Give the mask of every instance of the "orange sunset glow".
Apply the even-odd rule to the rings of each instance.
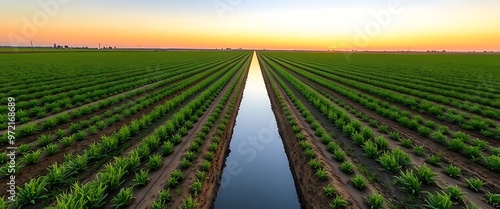
[[[308,2],[292,1],[194,1],[187,2],[133,1],[84,1],[69,0],[21,1],[7,0],[0,3],[1,8],[10,8],[0,14],[1,22],[0,46],[26,46],[32,41],[37,45],[48,46],[57,43],[78,46],[96,47],[100,44],[106,46],[127,47],[210,48],[299,49],[330,50],[405,50],[409,48],[413,50],[500,50],[499,2],[487,1],[413,1],[407,0],[374,2],[365,0],[348,3],[340,1],[312,1]]]

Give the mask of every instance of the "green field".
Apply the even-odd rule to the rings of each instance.
[[[100,51],[44,50],[31,53],[5,53],[5,47],[0,52],[0,125],[1,137],[0,162],[1,208],[18,207],[41,208],[52,206],[59,208],[108,208],[112,207],[193,208],[197,205],[210,206],[219,183],[225,157],[252,57],[251,51]],[[494,208],[500,206],[500,56],[490,54],[415,53],[405,54],[262,51],[256,53],[278,123],[291,167],[302,176],[294,179],[300,188],[303,204],[310,202],[333,208],[402,208],[410,206],[433,208],[466,208],[473,205],[483,208]],[[17,188],[12,203],[9,182],[14,174]],[[9,155],[11,145],[16,147],[14,162]]]

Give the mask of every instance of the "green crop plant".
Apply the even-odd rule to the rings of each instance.
[[[368,127],[364,127],[362,128],[360,133],[364,136],[364,139],[372,139],[374,138],[374,134],[372,130]]]
[[[342,196],[336,196],[330,204],[329,203],[330,209],[341,209],[346,208],[349,204],[349,202],[341,197]]]
[[[169,189],[164,189],[159,192],[159,196],[158,199],[162,201],[168,202],[172,200],[172,196]]]
[[[328,173],[324,168],[320,168],[316,170],[315,174],[318,179],[322,181],[325,181],[328,177]]]
[[[185,156],[184,158],[182,158],[180,162],[181,168],[185,169],[189,168],[192,164]]]
[[[444,192],[449,195],[452,202],[457,203],[458,203],[463,200],[465,196],[464,194],[459,187],[455,185],[456,186],[448,186],[444,188]]]
[[[500,206],[500,194],[496,194],[489,192],[487,192],[485,196],[486,197],[486,201],[490,204],[496,208],[499,208]]]
[[[323,167],[321,161],[317,159],[312,159],[309,161],[309,165],[315,170],[319,169]]]
[[[148,171],[143,169],[141,169],[141,170],[135,173],[135,177],[133,181],[134,181],[136,186],[142,186],[146,185],[149,180],[150,180],[148,176]]]
[[[38,149],[40,150],[38,150],[28,153],[23,154],[23,161],[27,164],[29,165],[38,163],[38,162],[40,159],[42,152],[42,150]]]
[[[432,165],[438,166],[441,160],[441,156],[437,155],[433,155],[429,156],[426,160],[426,162],[427,162]]]
[[[332,153],[336,153],[334,152],[337,151],[339,148],[337,144],[333,142],[329,142],[327,145],[327,150]]]
[[[413,150],[416,155],[419,156],[424,156],[426,152],[426,150],[423,146],[419,145],[418,146],[414,146]]]
[[[358,174],[351,178],[351,181],[354,187],[359,190],[364,190],[366,188],[367,184],[368,184],[366,180],[363,176]]]
[[[312,159],[315,158],[315,152],[311,149],[307,149],[309,150],[305,150],[304,152],[306,156],[308,159]]]
[[[148,168],[154,171],[158,170],[162,165],[162,156],[158,154],[153,154],[155,155],[150,156],[148,164]]]
[[[387,134],[389,131],[389,127],[385,125],[380,125],[379,127],[379,131],[382,133]]]
[[[205,160],[203,160],[200,168],[202,169],[200,170],[207,172],[211,169],[212,165],[213,164],[209,161]]]
[[[38,142],[41,146],[45,146],[49,144],[50,143],[52,139],[51,140],[52,136],[50,135],[42,135],[38,137]]]
[[[399,140],[401,136],[399,132],[390,132],[389,135],[390,138],[394,140]]]
[[[86,133],[85,131],[78,131],[74,136],[77,141],[83,141],[81,140],[85,139]]]
[[[195,160],[197,155],[196,154],[196,153],[191,151],[187,151],[184,156],[189,162],[191,162]]]
[[[421,191],[421,182],[412,170],[407,170],[405,171],[400,171],[400,175],[395,177],[397,181],[401,186],[401,188],[405,193],[413,195],[418,195]]]
[[[424,137],[428,137],[431,133],[432,132],[431,128],[424,126],[418,126],[417,130],[418,134]]]
[[[389,149],[389,143],[385,138],[385,137],[381,135],[381,136],[376,137],[374,140],[374,141],[376,145],[380,151],[387,150]]]
[[[439,192],[435,194],[430,193],[429,192],[427,197],[425,200],[425,207],[431,209],[451,209],[453,205],[453,203],[449,195],[441,192]]]
[[[6,152],[1,152],[0,155],[0,163],[2,163],[2,164],[6,162],[9,157],[8,156]]]
[[[341,171],[347,174],[351,174],[354,173],[354,166],[351,162],[347,161],[343,161],[340,167],[340,169]]]
[[[180,144],[182,141],[182,136],[179,134],[175,134],[171,139],[172,143],[175,145]]]
[[[471,140],[472,145],[479,148],[480,150],[484,150],[488,148],[489,146],[488,142],[481,140],[476,138],[476,139]]]
[[[476,192],[479,192],[482,188],[484,184],[484,183],[481,179],[472,177],[468,179],[466,179],[466,181],[467,187],[472,190]]]
[[[498,173],[500,173],[500,156],[496,155],[490,155],[492,156],[484,157],[483,157],[485,162],[489,169]]]
[[[103,138],[102,136],[101,143],[102,145],[104,150],[107,152],[113,151],[117,149],[118,149],[118,145],[119,141],[114,137],[110,137],[104,136]]]
[[[70,131],[68,132],[73,133],[77,132],[80,128],[78,124],[74,123],[70,125],[69,129]]]
[[[342,128],[343,133],[347,136],[349,137],[353,136],[351,135],[356,132],[356,130],[350,123],[348,124],[344,124]]]
[[[382,194],[372,193],[367,197],[365,198],[366,202],[367,202],[371,209],[378,209],[383,208],[384,200],[384,198]]]
[[[190,189],[192,193],[196,195],[200,193],[202,189],[203,183],[201,180],[198,179],[196,180],[190,185]]]
[[[211,152],[215,152],[218,148],[218,143],[214,142],[212,142],[209,147],[209,149]]]
[[[25,183],[23,187],[19,187],[17,192],[16,203],[18,207],[20,207],[27,204],[35,205],[39,201],[41,201],[47,198],[48,198],[47,181],[44,179],[37,178],[35,179],[30,179],[30,181]]]
[[[401,168],[400,164],[399,164],[397,159],[394,154],[393,154],[390,152],[385,152],[376,160],[380,163],[381,167],[389,171],[390,172],[394,173],[398,172]]]
[[[43,122],[42,121],[41,128],[46,130],[49,129],[53,128],[57,126],[58,122],[56,118],[52,117],[53,118],[49,118]]]
[[[364,146],[363,144],[363,149],[366,155],[371,158],[375,159],[380,155],[381,151],[374,142],[370,141],[365,141]]]
[[[332,141],[332,137],[327,134],[322,134],[321,137],[321,142],[325,145],[326,145]]]
[[[411,148],[413,145],[413,141],[411,139],[407,138],[402,138],[404,139],[400,139],[401,145],[402,146],[406,148]]]
[[[164,142],[161,148],[161,153],[163,156],[167,156],[173,153],[174,151],[174,145],[169,141],[165,141],[167,142]]]
[[[446,171],[447,175],[453,178],[459,178],[461,174],[461,169],[457,166],[455,166],[451,164],[446,167]]]
[[[122,188],[118,193],[113,199],[112,201],[115,208],[122,208],[128,205],[132,202],[133,196],[133,188],[131,187],[127,187],[129,188]]]
[[[88,128],[87,127],[87,132],[91,135],[93,135],[97,133],[98,131],[97,126],[93,125],[91,126]]]
[[[422,183],[427,184],[434,184],[435,182],[435,177],[438,175],[434,172],[424,163],[421,167],[417,167],[415,168],[417,177]]]
[[[295,135],[297,140],[301,141],[305,140],[305,136],[301,133],[298,133]]]
[[[146,145],[152,150],[156,149],[160,144],[160,138],[157,137],[153,135],[149,135],[151,136],[148,136],[143,140]]]
[[[63,129],[59,129],[55,132],[57,139],[61,139],[65,136],[67,135],[67,131]]]
[[[150,150],[148,146],[149,145],[143,144],[139,145],[136,149],[136,150],[138,153],[140,158],[143,159],[149,156],[150,154]]]
[[[199,180],[204,180],[206,178],[207,172],[203,171],[197,171],[196,175]]]
[[[21,145],[17,148],[18,152],[22,154],[26,153],[31,150],[31,146],[28,144],[23,144]]]
[[[109,164],[105,167],[104,172],[98,174],[96,178],[96,182],[101,183],[105,185],[110,189],[115,189],[120,187],[120,186],[124,181],[123,177],[126,173],[126,171],[121,167],[115,167],[110,164]]]
[[[461,140],[463,139],[457,138],[455,138],[449,141],[448,142],[448,147],[452,150],[456,152],[463,150],[465,146],[465,143]]]
[[[27,123],[25,124],[19,128],[17,134],[19,134],[20,137],[31,135],[37,132],[39,128],[36,124],[32,123]]]
[[[465,146],[463,150],[464,153],[468,158],[473,160],[479,157],[481,153],[480,148],[475,146]]]
[[[70,135],[72,136],[66,136],[61,139],[60,140],[61,144],[65,147],[69,147],[74,144],[76,140],[74,136],[75,135]]]
[[[68,166],[64,165],[59,165],[56,163],[50,167],[49,172],[46,177],[48,185],[55,185],[55,186],[64,184],[65,182],[66,184],[67,177],[74,173],[76,173],[76,171],[71,171]]]
[[[323,194],[324,194],[328,197],[334,197],[335,193],[335,188],[330,184],[329,184],[324,187],[323,188]]]
[[[211,161],[215,158],[213,157],[215,157],[214,152],[210,151],[211,152],[207,152],[204,157],[206,160]]]
[[[305,140],[300,141],[299,143],[303,150],[307,150],[312,148],[311,144],[307,141]]]
[[[393,150],[392,149],[392,154],[396,159],[399,165],[403,168],[404,168],[410,165],[411,161],[411,160],[410,156],[406,152],[402,150],[399,147]]]
[[[172,177],[171,177],[167,179],[167,183],[168,187],[174,188],[178,185],[180,180]]]
[[[180,208],[183,209],[192,209],[196,208],[197,204],[198,206],[197,199],[195,198],[193,198],[190,194],[187,198],[182,201],[182,204]]]
[[[334,155],[334,159],[339,162],[343,162],[345,160],[346,154],[345,152],[339,149],[335,151],[333,155]]]
[[[358,132],[354,132],[351,137],[353,141],[354,144],[360,146],[362,146],[365,142],[365,138],[363,134]]]

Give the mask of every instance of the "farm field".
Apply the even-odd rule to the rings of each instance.
[[[498,55],[442,54],[390,54],[265,51],[107,51],[50,51],[0,54],[0,164],[0,208],[213,208],[228,153],[239,150],[228,150],[232,135],[252,60],[257,59],[274,115],[302,208],[500,208],[500,81]]]
[[[414,208],[499,208],[500,186],[500,155],[499,96],[500,84],[498,55],[438,54],[356,54],[301,52],[261,52],[259,56],[261,66],[276,114],[281,118],[280,129],[286,134],[283,138],[290,155],[300,156],[297,165],[305,169],[295,170],[295,176],[308,176],[308,178],[297,178],[306,202],[322,201],[321,205],[333,208]],[[323,193],[320,200],[317,195]]]
[[[250,62],[251,53],[246,51],[229,52],[197,51],[182,52],[79,52],[5,54],[0,57],[2,69],[2,121],[1,172],[2,190],[0,208],[35,208],[54,206],[58,208],[110,208],[128,206],[135,208],[176,208],[181,205],[193,204],[194,198],[202,203],[204,194],[208,194],[214,180],[218,173],[216,167],[221,167],[224,159],[220,153],[225,150],[227,138],[232,129],[236,107],[239,101]],[[16,124],[7,131],[8,121],[15,118]],[[15,176],[15,189],[10,189],[11,176]],[[8,198],[13,196],[8,189],[15,190],[15,203]],[[15,147],[15,160],[11,161],[11,147]]]

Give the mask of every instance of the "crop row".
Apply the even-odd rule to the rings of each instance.
[[[457,92],[455,88],[447,89],[451,86],[443,85],[432,85],[435,83],[427,82],[421,84],[421,81],[415,77],[404,79],[405,73],[400,71],[391,73],[384,73],[383,78],[379,73],[371,71],[367,71],[366,68],[351,66],[335,66],[333,70],[331,65],[327,65],[323,60],[310,61],[306,63],[294,60],[298,63],[311,67],[315,67],[319,70],[352,79],[356,79],[359,81],[364,82],[371,81],[371,84],[382,87],[395,90],[441,103],[451,105],[462,109],[492,117],[499,116],[494,114],[500,114],[497,109],[486,106],[500,107],[498,102],[494,99],[500,99],[500,95],[489,93],[484,97],[478,96],[484,92],[472,91],[461,91]],[[487,106],[471,104],[471,102],[476,102]],[[462,100],[467,100],[470,102],[465,102]]]
[[[175,114],[173,118],[167,121],[161,126],[156,129],[153,134],[143,139],[136,147],[124,156],[115,159],[113,164],[108,164],[102,171],[98,173],[93,181],[88,182],[80,187],[85,188],[85,187],[94,188],[103,187],[103,191],[100,194],[97,199],[102,200],[105,198],[106,192],[114,189],[118,189],[121,185],[125,176],[133,172],[149,154],[148,167],[153,171],[160,168],[162,159],[161,155],[155,154],[154,153],[162,142],[166,144],[179,144],[181,141],[171,141],[172,134],[178,129],[186,125],[186,122],[191,120],[190,118],[193,114],[193,110],[201,109],[200,113],[202,113],[216,97],[234,74],[235,70],[233,68],[232,72],[225,75],[218,81],[207,89],[197,98],[193,100]],[[73,208],[76,206],[88,208],[95,208],[101,206],[102,201],[90,203],[85,202],[86,197],[91,197],[95,194],[90,194],[84,191],[74,190],[69,193],[65,193],[59,196],[57,205],[60,207],[71,204]],[[186,164],[190,165],[195,156],[194,152],[190,152],[192,153],[185,156]],[[202,114],[195,114],[195,117],[200,117]],[[182,175],[178,174],[180,179]],[[76,203],[74,199],[78,200]]]
[[[37,117],[41,118],[50,113],[56,113],[66,109],[72,108],[74,105],[78,106],[113,95],[147,84],[155,83],[162,80],[169,78],[181,72],[184,68],[178,65],[177,69],[169,70],[168,73],[162,72],[166,70],[154,71],[150,73],[139,72],[137,77],[130,74],[123,76],[125,80],[110,81],[108,76],[106,81],[100,82],[103,84],[78,89],[73,92],[68,92],[61,94],[47,96],[48,100],[31,100],[28,102],[20,102],[16,103],[16,117],[22,122],[26,122]],[[194,65],[183,66],[195,69],[206,65],[206,63],[198,63]],[[1,111],[8,111],[4,107]],[[220,61],[216,63],[224,63],[224,61]]]
[[[427,137],[437,142],[446,146],[449,146],[450,139],[445,135],[449,135],[456,138],[458,136],[464,136],[463,134],[452,132],[448,130],[448,127],[442,126],[437,127],[432,121],[430,122],[424,120],[418,115],[410,119],[411,115],[406,112],[401,111],[397,107],[382,103],[381,101],[375,98],[353,91],[352,90],[336,84],[298,69],[292,66],[284,64],[295,72],[321,85],[326,87],[363,105],[370,109],[375,111],[381,115],[395,121],[425,137]],[[484,161],[481,158],[481,149],[488,148],[478,144],[484,144],[484,142],[477,144],[476,142],[471,146],[465,146],[464,150],[459,150],[459,152],[466,157],[482,162],[481,164],[485,164],[492,170],[497,172],[497,156],[485,154]],[[461,139],[467,143],[468,139],[469,138]],[[494,148],[490,148],[490,150],[495,150]],[[435,132],[431,132],[434,128]]]
[[[118,132],[110,136],[102,137],[102,142],[92,144],[89,148],[85,149],[82,155],[79,155],[72,158],[67,158],[65,162],[60,166],[56,167],[64,167],[64,169],[68,171],[59,176],[59,179],[66,179],[80,170],[85,168],[91,160],[93,161],[101,159],[104,157],[101,153],[109,153],[112,149],[116,149],[118,144],[121,144],[128,139],[128,135],[135,135],[139,130],[147,128],[151,122],[167,112],[171,110],[183,100],[188,98],[187,94],[192,94],[200,90],[204,86],[212,81],[208,78],[207,80],[176,97],[155,108],[151,113],[144,115],[141,119],[133,121],[128,125],[124,125]],[[184,120],[184,115],[181,116],[179,112],[174,114],[169,125],[165,127],[165,130],[173,131],[175,127],[179,125],[180,122]],[[211,77],[212,79],[219,77],[224,74],[223,78],[228,78],[232,75],[225,72],[220,72],[215,74]],[[204,97],[199,97],[188,104],[200,104],[202,98],[206,97],[206,92]],[[41,178],[33,179],[24,186],[29,186],[30,182],[39,181],[44,181],[45,177],[39,177]],[[56,170],[50,168],[48,176]],[[216,84],[221,85],[222,80],[218,80]],[[138,130],[133,123],[138,123],[139,125]],[[47,188],[51,188],[56,185],[49,184]],[[212,85],[209,89],[214,89],[216,85]],[[83,166],[75,168],[75,164]],[[19,201],[21,204],[27,201]],[[186,110],[187,106],[183,109]]]
[[[36,147],[35,145],[31,146],[27,144],[20,145],[18,151],[25,156],[22,158],[18,158],[22,163],[24,158],[25,160],[27,164],[36,164],[41,157],[42,151],[49,155],[53,155],[59,151],[60,147],[57,143],[52,143],[50,142],[57,138],[63,147],[68,147],[77,141],[83,140],[90,134],[96,134],[98,130],[102,130],[106,127],[111,126],[113,123],[118,122],[143,109],[175,93],[197,82],[201,79],[219,70],[217,67],[210,70],[204,70],[207,72],[200,73],[182,82],[179,82],[174,85],[170,86],[166,89],[155,93],[149,94],[115,109],[115,115],[104,113],[103,117],[107,118],[103,121],[101,116],[91,118],[87,121],[80,121],[69,126],[69,130],[60,129],[55,132],[55,136],[51,135],[42,135],[38,140],[38,144],[45,147],[32,152],[27,152],[31,149]],[[0,158],[0,162],[4,161],[1,159],[6,159],[6,152]],[[0,171],[7,171],[7,166]],[[208,80],[213,80],[213,78],[208,78]],[[26,158],[26,156],[34,156],[32,157]],[[84,132],[84,128],[88,128]]]
[[[186,72],[181,73],[173,72],[177,74],[171,74],[169,78],[166,79],[153,84],[145,88],[138,89],[134,91],[128,93],[119,97],[112,98],[103,100],[95,104],[83,107],[75,110],[71,112],[67,113],[60,114],[54,117],[51,117],[42,122],[38,124],[29,123],[19,128],[19,135],[17,139],[33,134],[40,130],[52,129],[58,125],[65,123],[73,119],[78,118],[83,116],[118,103],[135,97],[135,96],[139,96],[145,93],[162,87],[168,85],[172,85],[179,82],[181,80],[191,76],[196,75],[208,69],[217,68],[223,67],[229,63],[234,62],[234,61],[229,62],[211,64],[203,67],[197,66],[190,68],[185,69]],[[108,111],[103,113],[108,117],[112,114],[109,109]],[[4,135],[2,142],[5,142],[7,140],[6,135]]]
[[[386,99],[420,111],[428,113],[441,120],[446,120],[452,123],[460,124],[461,128],[469,130],[477,130],[487,137],[493,137],[496,132],[500,132],[500,127],[492,120],[470,115],[465,113],[459,113],[455,110],[438,105],[429,102],[415,97],[407,96],[395,91],[390,91],[380,88],[375,87],[366,83],[373,82],[369,79],[363,79],[363,82],[359,82],[355,80],[342,78],[333,74],[324,72],[313,67],[295,64],[288,61],[287,63],[296,67],[303,69],[312,74],[320,76],[333,81],[336,81],[343,84],[381,97]],[[491,116],[495,117],[496,113]]]
[[[375,137],[369,127],[363,127],[359,121],[353,120],[342,111],[337,109],[316,93],[312,93],[312,90],[293,78],[282,70],[277,69],[281,68],[275,65],[273,68],[279,71],[290,82],[323,114],[334,124],[341,129],[344,134],[353,140],[353,143],[361,147],[367,156],[376,160],[382,168],[392,173],[397,173],[401,170],[401,176],[396,177],[395,182],[399,182],[402,187],[403,191],[409,192],[410,196],[414,192],[420,193],[420,182],[427,184],[434,184],[434,179],[437,174],[424,164],[421,166],[415,166],[415,169],[408,168],[403,173],[402,169],[408,167],[412,162],[410,156],[398,147],[391,150],[389,147],[389,142],[382,137],[384,136]],[[434,206],[443,204],[433,201],[434,194],[430,194],[425,201],[429,205]],[[414,171],[416,174],[415,179],[406,178],[405,175],[409,173],[413,174]],[[451,194],[438,194],[450,199]],[[414,184],[407,181],[417,180]],[[320,130],[319,125],[314,125]],[[448,203],[453,202],[449,199]],[[449,187],[444,190],[449,190]]]
[[[185,187],[183,188],[189,189],[189,195],[183,198],[179,207],[186,208],[195,208],[198,204],[197,196],[202,195],[201,192],[208,176],[214,172],[219,172],[212,168],[213,163],[216,153],[220,148],[223,135],[226,130],[232,114],[231,114],[236,105],[236,101],[238,100],[238,94],[233,94],[233,92],[240,92],[243,84],[242,75],[245,71],[240,71],[236,77],[236,80],[229,87],[213,111],[210,115],[195,139],[190,145],[189,149],[185,154],[186,158],[182,159],[180,163],[180,170],[174,170],[171,174],[167,181],[166,187],[159,191],[158,198],[152,203],[151,208],[156,209],[168,208],[167,203],[173,200],[175,195],[169,195],[171,190],[175,189],[181,186],[181,181],[187,179],[182,176],[189,176],[191,172],[194,173],[193,170],[188,170],[191,161],[201,160],[200,166],[196,171],[196,178],[190,182],[185,182]],[[208,152],[203,154],[200,149],[205,141],[209,141]],[[188,156],[193,156],[188,152],[193,152],[198,156],[203,155],[203,160],[199,159],[192,159],[194,156],[187,159]],[[207,136],[215,128],[216,133],[212,136]],[[181,176],[179,171],[184,171]],[[214,127],[215,124],[219,124],[218,126]],[[228,102],[227,108],[225,108]]]

